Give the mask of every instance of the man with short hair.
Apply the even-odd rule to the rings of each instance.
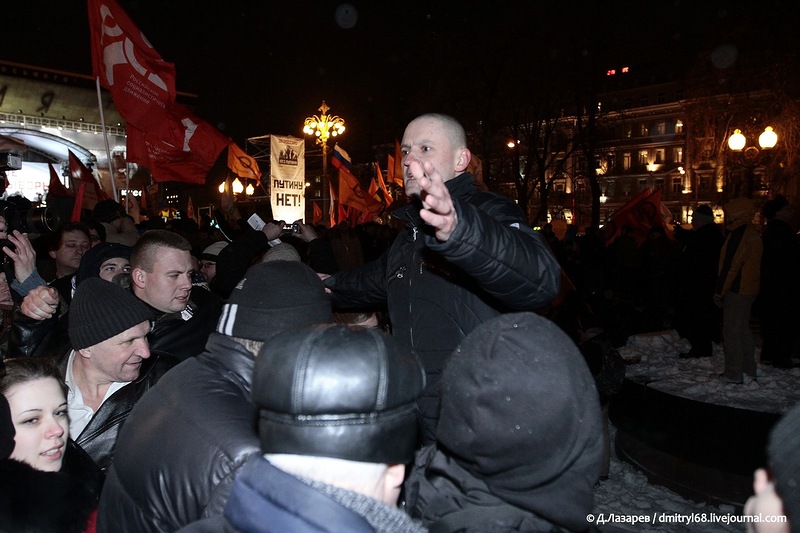
[[[417,440],[416,401],[424,386],[424,370],[415,356],[400,349],[389,335],[379,330],[332,324],[291,330],[274,337],[258,355],[253,382],[253,400],[259,410],[258,426],[261,454],[251,457],[238,475],[222,516],[206,519],[186,528],[181,532],[222,531],[251,531],[254,523],[263,532],[307,531],[386,532],[409,533],[426,531],[396,506],[405,474],[405,465],[412,462]]]
[[[118,455],[104,486],[98,521],[99,531],[172,531],[204,517],[221,514],[236,473],[251,455],[258,453],[258,438],[254,426],[256,411],[251,401],[251,381],[257,354],[275,335],[288,329],[332,321],[331,308],[322,283],[312,269],[299,261],[273,261],[252,266],[233,290],[221,313],[216,332],[209,335],[205,352],[184,362],[172,371],[137,405],[119,439]]]
[[[214,331],[223,303],[221,299],[203,287],[192,285],[193,262],[191,256],[191,245],[185,238],[174,232],[166,230],[149,230],[140,237],[133,249],[131,257],[131,289],[136,296],[152,308],[153,331],[150,336],[151,347],[171,354],[181,360],[196,356],[202,352],[209,334]]]
[[[202,352],[209,333],[214,331],[223,301],[206,289],[192,286],[191,279],[193,268],[190,251],[190,244],[181,236],[168,230],[151,230],[144,233],[132,250],[130,257],[130,272],[129,283],[134,295],[151,308],[151,321],[155,324],[149,336],[150,347],[170,354],[181,360],[195,356]],[[53,316],[57,309],[58,299],[51,294],[41,293],[38,299],[28,302],[26,316],[43,320]]]
[[[471,159],[463,127],[452,117],[439,114],[427,114],[414,119],[406,128],[402,142],[405,191],[412,201],[392,214],[406,224],[407,231],[399,233],[389,250],[377,260],[356,269],[321,276],[332,293],[334,309],[338,310],[378,308],[387,304],[392,331],[405,349],[412,350],[419,356],[428,374],[427,389],[418,403],[426,426],[425,439],[432,441],[438,417],[438,381],[441,370],[453,349],[468,333],[487,320],[505,312],[543,308],[557,295],[560,281],[560,266],[540,234],[529,227],[525,215],[516,204],[506,197],[479,190],[467,168]]]
[[[91,242],[88,228],[82,224],[67,224],[61,228],[56,237],[52,240],[47,254],[53,259],[55,266],[55,275],[56,279],[60,279],[75,273],[80,265],[83,254],[91,248]]]
[[[70,435],[103,470],[108,469],[113,458],[117,434],[136,401],[177,361],[166,355],[151,354],[147,339],[150,328],[150,312],[146,305],[122,287],[99,278],[89,278],[79,286],[70,308],[69,337],[73,348],[62,362],[62,368],[68,389],[68,404],[70,423]]]

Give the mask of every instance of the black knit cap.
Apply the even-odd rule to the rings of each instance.
[[[797,405],[779,420],[770,433],[767,451],[770,463],[770,468],[776,491],[781,498],[784,510],[793,533],[800,532],[800,405]]]
[[[95,345],[150,319],[151,312],[146,305],[129,291],[114,283],[106,281],[98,277],[89,277],[77,287],[69,309],[68,332],[72,347],[77,350]]]
[[[583,530],[586,526],[586,516],[593,508],[594,485],[599,478],[603,443],[599,397],[589,368],[575,343],[554,323],[534,313],[514,313],[499,316],[483,323],[469,334],[451,356],[442,372],[440,420],[437,429],[437,441],[459,465],[484,482],[496,497],[570,530]]]
[[[119,218],[125,214],[125,211],[122,205],[114,200],[110,199],[102,200],[96,203],[93,212],[93,219],[99,222],[111,222]]]
[[[236,285],[223,308],[216,331],[224,335],[243,338],[262,342],[285,330],[314,324],[329,323],[333,321],[330,300],[318,275],[308,265],[295,261],[275,261],[266,263],[259,263],[249,268],[240,282]]]
[[[417,442],[416,400],[424,388],[425,378],[423,367],[415,356],[401,351],[390,336],[381,330],[352,326],[327,324],[288,331],[276,336],[265,344],[256,360],[252,389],[252,400],[260,410],[259,431],[262,453],[290,454],[329,457],[361,462],[384,464],[396,464],[412,462]]]
[[[89,277],[99,277],[101,267],[103,262],[111,258],[121,258],[130,259],[132,248],[123,244],[107,242],[101,242],[85,252],[81,259],[80,265],[76,274],[76,286]]]

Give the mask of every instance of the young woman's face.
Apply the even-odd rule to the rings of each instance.
[[[41,378],[12,386],[6,393],[13,422],[16,431],[15,440],[16,444],[10,458],[28,464],[38,470],[45,471],[60,471],[68,437],[69,426],[67,401],[61,385],[54,378]]]

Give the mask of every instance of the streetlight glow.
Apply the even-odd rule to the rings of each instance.
[[[739,152],[743,150],[746,144],[746,137],[742,133],[740,129],[735,129],[734,133],[730,137],[728,140],[728,145],[731,150]]]
[[[762,149],[769,149],[774,148],[777,142],[777,135],[771,126],[767,126],[764,131],[759,137],[758,142]]]
[[[328,189],[327,164],[327,155],[328,149],[327,142],[330,137],[336,137],[345,131],[345,120],[337,116],[328,114],[329,108],[323,99],[321,106],[317,109],[322,113],[319,116],[315,115],[306,118],[304,122],[303,132],[309,136],[313,134],[316,138],[316,144],[321,145],[322,149],[322,193],[323,213],[325,210],[325,195]]]

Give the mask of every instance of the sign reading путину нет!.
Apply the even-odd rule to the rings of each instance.
[[[272,212],[275,220],[282,220],[288,223],[303,219],[305,211],[305,140],[301,138],[289,137],[272,135],[270,145],[270,191]]]

